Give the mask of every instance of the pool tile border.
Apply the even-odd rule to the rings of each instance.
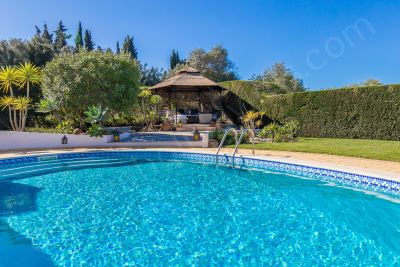
[[[285,173],[309,177],[328,182],[332,182],[341,185],[374,192],[381,192],[393,196],[400,197],[400,182],[392,180],[353,173],[295,164],[268,160],[242,157],[234,157],[235,166],[241,168],[251,168],[265,170],[284,172]],[[91,152],[52,154],[55,160],[80,158],[103,157],[143,158],[161,160],[182,160],[209,163],[216,163],[216,156],[211,154],[183,152],[147,151],[106,151],[104,152]],[[0,159],[0,167],[32,163],[43,160],[48,160],[49,155],[43,155],[41,156],[29,156],[12,158]],[[221,164],[232,166],[232,156],[220,155],[218,159]]]

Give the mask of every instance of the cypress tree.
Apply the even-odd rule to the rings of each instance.
[[[136,49],[134,45],[133,38],[128,35],[125,39],[123,45],[122,50],[124,53],[128,53],[133,59],[137,59],[138,54]]]
[[[95,45],[93,41],[92,40],[91,31],[87,30],[85,30],[84,39],[85,46],[86,50],[91,51],[93,50]]]
[[[183,60],[180,59],[178,51],[176,51],[173,49],[170,56],[170,69],[173,70],[176,66],[177,65],[183,63]]]
[[[67,38],[68,40],[71,36],[66,34],[67,29],[66,29],[61,20],[60,20],[58,24],[57,30],[55,32],[55,39],[54,43],[56,51],[61,51],[63,47],[65,47],[67,44]]]
[[[121,50],[120,52],[120,46],[118,41],[117,40],[116,49],[116,54],[120,54]]]
[[[75,47],[78,51],[78,49],[83,47],[83,43],[82,28],[81,22],[79,22],[78,29],[76,36],[74,42],[75,40]]]

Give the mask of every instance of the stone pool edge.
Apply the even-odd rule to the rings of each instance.
[[[309,177],[328,182],[333,182],[337,184],[373,192],[378,192],[387,194],[393,196],[400,197],[400,181],[395,180],[395,178],[391,179],[345,171],[341,171],[333,169],[286,162],[267,159],[262,159],[262,157],[255,157],[238,155],[235,159],[235,166],[238,167],[252,168],[266,170],[270,170]],[[200,152],[172,151],[151,150],[110,150],[106,151],[67,152],[57,152],[47,153],[38,155],[20,156],[0,159],[0,167],[4,166],[15,165],[32,162],[48,160],[59,160],[71,158],[104,157],[132,157],[163,160],[184,160],[207,163],[215,163],[216,158],[215,154]],[[226,165],[232,165],[232,157],[227,155],[219,155],[219,163]]]

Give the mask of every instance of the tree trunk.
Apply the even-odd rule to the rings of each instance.
[[[14,125],[17,131],[19,131],[19,125],[17,117],[17,111],[13,108],[12,107],[13,117]]]
[[[8,108],[9,112],[9,116],[10,124],[14,132],[15,130],[16,132],[15,125],[14,127],[12,116],[11,107],[9,106]]]

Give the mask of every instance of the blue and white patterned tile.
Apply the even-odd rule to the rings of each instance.
[[[382,191],[400,196],[400,183],[396,181],[392,181],[384,179],[332,170],[279,162],[257,159],[241,157],[232,158],[231,156],[223,155],[219,155],[218,160],[219,164],[232,165],[234,160],[234,165],[247,168],[254,168],[277,171],[287,173],[306,176],[319,179],[324,181],[328,181],[373,191]],[[112,152],[101,152],[75,153],[57,154],[58,160],[69,159],[89,158],[96,157],[113,158],[117,157],[130,158],[137,158],[155,160],[180,160],[209,163],[216,163],[216,156],[211,154],[176,152],[139,151],[138,151],[116,151]],[[34,156],[28,157],[23,157],[4,159],[0,160],[0,167],[5,167],[22,164],[38,162],[38,157]]]

